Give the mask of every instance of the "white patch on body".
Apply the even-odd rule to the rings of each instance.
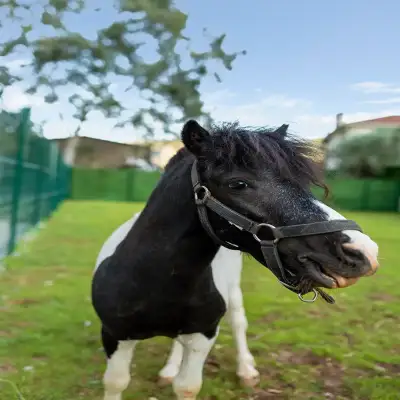
[[[104,259],[112,255],[115,251],[117,247],[125,238],[131,229],[141,213],[137,213],[130,219],[123,224],[118,227],[107,239],[104,243],[98,255],[95,266],[95,271]]]

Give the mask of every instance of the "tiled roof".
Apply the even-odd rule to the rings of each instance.
[[[394,116],[389,116],[378,118],[360,121],[355,122],[351,123],[344,123],[343,126],[346,127],[364,127],[369,125],[378,127],[381,126],[393,126],[400,125],[400,116],[398,115],[392,115]],[[338,133],[338,129],[335,129],[334,131],[329,134],[323,139],[323,143],[327,143],[330,139]]]
[[[383,124],[394,125],[399,124],[400,126],[400,116],[393,115],[395,116],[390,116],[378,118],[350,123],[347,123],[346,126],[354,126],[360,124],[364,125],[369,124],[378,125]]]

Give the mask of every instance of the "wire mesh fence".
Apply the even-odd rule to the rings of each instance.
[[[18,113],[0,112],[0,258],[13,252],[20,237],[39,222],[50,215],[60,202],[69,195],[70,168],[65,165],[57,145],[53,143],[34,131],[30,118],[30,109],[25,108]]]

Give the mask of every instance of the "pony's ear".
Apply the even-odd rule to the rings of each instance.
[[[196,156],[200,156],[203,152],[205,146],[210,136],[209,132],[200,125],[194,120],[189,120],[184,125],[181,133],[182,141],[185,146],[190,152]]]
[[[286,136],[288,132],[287,131],[289,127],[289,125],[288,124],[284,124],[277,129],[273,132],[284,137]]]

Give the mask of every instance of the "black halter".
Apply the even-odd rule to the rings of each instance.
[[[277,278],[281,284],[290,290],[298,294],[299,298],[305,302],[313,302],[318,298],[318,293],[328,302],[333,304],[335,300],[319,288],[311,289],[314,295],[312,299],[307,299],[303,298],[304,293],[300,289],[294,282],[292,273],[284,268],[280,259],[278,248],[278,243],[281,239],[330,233],[337,232],[344,230],[357,230],[363,232],[356,222],[349,220],[334,220],[289,226],[275,227],[267,223],[258,223],[248,218],[226,206],[212,196],[208,188],[201,184],[197,168],[197,160],[193,164],[191,172],[191,178],[200,222],[207,233],[217,244],[230,249],[239,250],[238,246],[220,239],[215,232],[208,219],[207,208],[213,211],[233,225],[242,230],[249,232],[260,244],[263,256],[268,267]],[[262,239],[259,235],[261,230],[268,231],[268,236],[272,239],[266,240]]]

